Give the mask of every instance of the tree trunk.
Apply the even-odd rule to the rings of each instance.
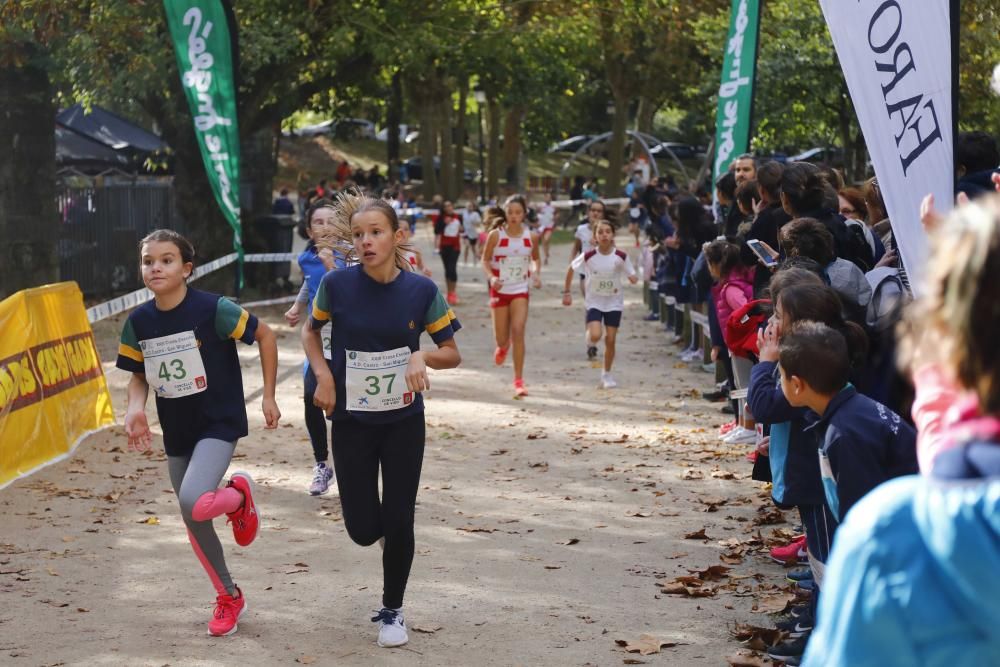
[[[488,190],[487,197],[492,198],[499,198],[500,140],[501,107],[492,95],[487,101],[489,142],[488,153]]]
[[[0,256],[0,299],[23,289],[59,281],[59,261],[57,245],[61,232],[55,194],[55,147],[54,130],[56,109],[53,103],[54,95],[47,71],[31,62],[35,50],[28,46],[28,64],[18,67],[13,65],[0,68],[0,153],[9,156],[0,161],[0,236],[3,246]]]
[[[635,127],[636,131],[641,134],[651,135],[653,128],[653,120],[659,105],[656,101],[643,95],[639,97],[639,102],[636,116]],[[644,155],[646,153],[637,139],[633,143],[632,156]]]
[[[612,125],[612,134],[608,156],[608,171],[606,177],[606,186],[602,193],[604,197],[618,197],[621,191],[623,162],[626,133],[628,122],[628,99],[623,96],[616,96],[614,100],[615,113]]]
[[[464,176],[465,166],[465,148],[468,136],[466,119],[467,115],[467,102],[469,91],[469,80],[467,76],[462,76],[459,82],[459,104],[457,113],[454,149],[454,188],[455,196],[460,197],[464,194],[465,184]]]
[[[439,191],[445,199],[453,201],[455,196],[453,175],[454,171],[454,158],[452,130],[452,98],[450,92],[443,96],[438,105],[440,156],[440,162],[441,166]]]
[[[505,178],[508,185],[516,188],[519,180],[521,144],[521,123],[524,113],[523,107],[515,106],[508,110],[504,118],[504,140],[502,153]]]
[[[420,124],[419,147],[422,169],[422,196],[425,201],[431,201],[438,190],[436,174],[434,168],[434,158],[436,154],[437,137],[435,119],[434,102],[430,100],[421,100],[417,110]]]
[[[396,183],[400,156],[399,127],[403,110],[402,80],[401,74],[397,69],[392,75],[390,87],[390,93],[386,111],[387,151],[388,179],[390,183]]]

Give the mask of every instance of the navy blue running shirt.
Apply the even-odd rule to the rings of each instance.
[[[169,311],[159,311],[152,300],[138,307],[129,315],[122,332],[116,366],[128,372],[146,374],[142,342],[175,334],[194,333],[205,372],[204,376],[191,379],[207,384],[204,390],[194,394],[175,398],[162,398],[157,390],[162,379],[154,376],[144,378],[156,396],[156,408],[164,436],[165,449],[168,456],[189,455],[199,439],[212,438],[232,442],[249,434],[241,370],[235,340],[254,344],[258,319],[225,297],[189,288],[181,303]],[[157,373],[175,377],[186,371],[173,364],[161,368]]]
[[[378,352],[394,350],[406,346],[413,352],[419,350],[421,332],[426,331],[437,345],[452,338],[461,326],[433,281],[410,271],[402,270],[394,280],[385,284],[375,281],[364,272],[360,264],[345,269],[329,272],[324,277],[314,299],[310,323],[313,329],[319,329],[332,320],[332,357],[328,362],[335,381],[336,407],[331,419],[335,421],[352,418],[365,423],[391,423],[423,410],[423,400],[419,393],[407,407],[381,412],[348,412],[345,407],[346,350],[365,352]]]

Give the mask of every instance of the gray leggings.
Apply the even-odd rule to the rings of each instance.
[[[183,519],[187,527],[191,544],[217,591],[235,595],[235,587],[226,564],[222,546],[211,520],[195,521],[191,515],[196,503],[204,494],[215,492],[229,467],[236,444],[207,437],[196,444],[190,456],[168,456],[168,468],[172,485],[177,496]]]

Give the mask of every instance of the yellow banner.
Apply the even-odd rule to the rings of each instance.
[[[75,282],[64,282],[21,291],[0,302],[0,488],[19,478],[69,455],[81,440],[93,431],[115,422],[109,393],[80,290]]]

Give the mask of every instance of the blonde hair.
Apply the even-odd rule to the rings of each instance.
[[[925,284],[925,294],[909,307],[900,326],[901,362],[911,367],[916,363],[936,362],[964,388],[977,394],[982,413],[1000,413],[1000,358],[995,349],[1000,336],[1000,194],[983,198],[957,209],[933,234],[929,245],[932,249]]]
[[[376,211],[386,219],[394,233],[400,229],[400,222],[395,210],[390,203],[383,199],[371,197],[355,189],[342,191],[338,194],[332,206],[335,213],[333,223],[323,236],[316,236],[314,240],[318,249],[329,248],[342,255],[348,264],[358,263],[357,250],[354,246],[351,225],[354,216],[363,212]],[[410,242],[395,243],[395,265],[404,270],[413,270],[412,266],[408,260],[406,253],[413,250]]]

